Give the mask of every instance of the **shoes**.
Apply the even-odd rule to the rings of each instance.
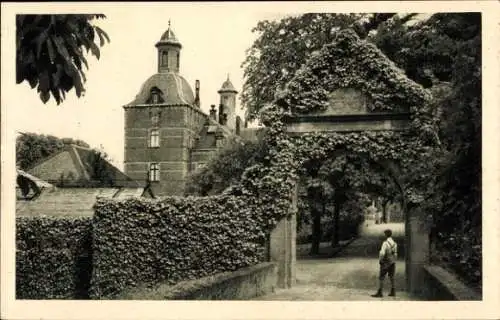
[[[372,297],[383,297],[382,292],[381,290],[379,290],[374,294],[370,296]]]
[[[396,296],[394,288],[393,290],[392,288],[388,296],[395,297]]]

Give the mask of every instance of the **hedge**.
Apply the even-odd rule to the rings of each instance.
[[[169,197],[162,200],[140,199],[115,200],[111,199],[99,199],[95,206],[93,246],[94,254],[91,297],[96,299],[113,298],[125,289],[146,285],[153,286],[161,282],[173,284],[186,280],[190,280],[257,264],[264,259],[264,246],[265,236],[259,216],[243,197],[236,197],[228,195],[201,198],[191,197]]]
[[[90,283],[91,261],[91,218],[48,217],[41,216],[37,217],[16,217],[16,299],[73,299],[88,298],[88,287]]]

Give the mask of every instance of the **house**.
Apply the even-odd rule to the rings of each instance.
[[[242,120],[235,112],[237,91],[228,76],[218,91],[220,98],[219,105],[212,104],[208,115],[201,110],[200,91],[200,80],[195,81],[194,90],[180,73],[182,45],[173,32],[170,25],[155,45],[157,52],[157,72],[145,81],[134,99],[123,107],[125,120],[124,170],[126,175],[137,181],[148,181],[155,195],[163,196],[174,195],[183,195],[187,178],[190,173],[205,165],[225,144],[230,139],[240,139],[243,131],[252,131],[242,127]],[[250,132],[246,136],[254,137],[256,133]]]
[[[98,197],[121,199],[132,197],[144,197],[151,198],[155,197],[146,181],[135,181],[116,168],[95,151],[87,148],[71,144],[66,144],[63,149],[36,164],[27,172],[17,169],[17,187],[16,216],[37,216],[41,215],[54,216],[93,216],[93,207]]]
[[[63,149],[42,160],[27,170],[27,173],[51,184],[57,187],[141,187],[146,185],[146,180],[140,181],[133,180],[110,163],[102,156],[94,150],[73,144],[65,142]]]

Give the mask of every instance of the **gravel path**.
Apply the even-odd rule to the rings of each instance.
[[[412,300],[405,291],[405,263],[402,257],[396,262],[396,286],[397,294],[395,298],[386,296],[389,291],[385,290],[383,298],[373,298],[369,295],[374,293],[377,287],[378,265],[377,255],[381,240],[380,234],[387,228],[391,228],[399,245],[403,246],[404,228],[403,224],[386,224],[382,225],[368,224],[362,228],[360,237],[354,241],[335,257],[327,259],[310,259],[297,261],[297,284],[289,289],[277,289],[274,293],[260,297],[254,300],[324,300],[333,301],[348,300],[353,301]],[[386,287],[389,287],[389,280],[386,278]]]

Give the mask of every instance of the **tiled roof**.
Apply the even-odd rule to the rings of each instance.
[[[175,45],[181,47],[181,44],[177,38],[169,25],[168,29],[163,33],[160,40],[157,44],[170,44]]]
[[[223,83],[221,88],[218,92],[218,93],[227,92],[232,92],[237,93],[237,91],[234,87],[228,76],[227,80]]]
[[[101,158],[97,158],[95,152],[91,149],[71,144],[65,146],[63,150],[43,160],[29,170],[29,174],[35,175],[44,180],[57,186],[86,187],[141,187],[138,183],[107,161]],[[105,173],[107,181],[97,178],[98,174],[97,170]]]
[[[58,189],[47,190],[42,193],[39,197],[34,200],[28,201],[17,200],[16,205],[16,215],[23,216],[48,215],[51,216],[65,216],[69,215],[80,216],[89,216],[93,215],[93,206],[96,200],[97,196],[111,197],[120,189],[116,188],[56,188]]]
[[[145,190],[142,188],[53,188],[42,192],[40,196],[33,200],[18,200],[16,203],[16,216],[37,216],[41,215],[54,216],[92,216],[94,212],[93,207],[98,197],[122,199],[130,197],[140,197]]]
[[[187,81],[183,77],[176,73],[172,72],[156,73],[145,81],[140,90],[133,101],[127,104],[126,106],[132,106],[136,105],[147,104],[151,93],[151,89],[155,87],[160,90],[165,100],[161,105],[193,105],[195,100],[193,92],[191,87]]]
[[[216,134],[220,131],[224,136],[225,138],[232,137],[236,139],[240,138],[236,135],[235,135],[225,126],[220,124],[214,120],[208,117],[207,123],[202,129],[199,134],[199,138],[195,144],[194,150],[217,149],[216,144]]]
[[[196,143],[194,149],[216,149],[216,142],[215,133],[218,127],[213,125],[209,126],[204,126],[202,130],[199,134],[199,138]]]

